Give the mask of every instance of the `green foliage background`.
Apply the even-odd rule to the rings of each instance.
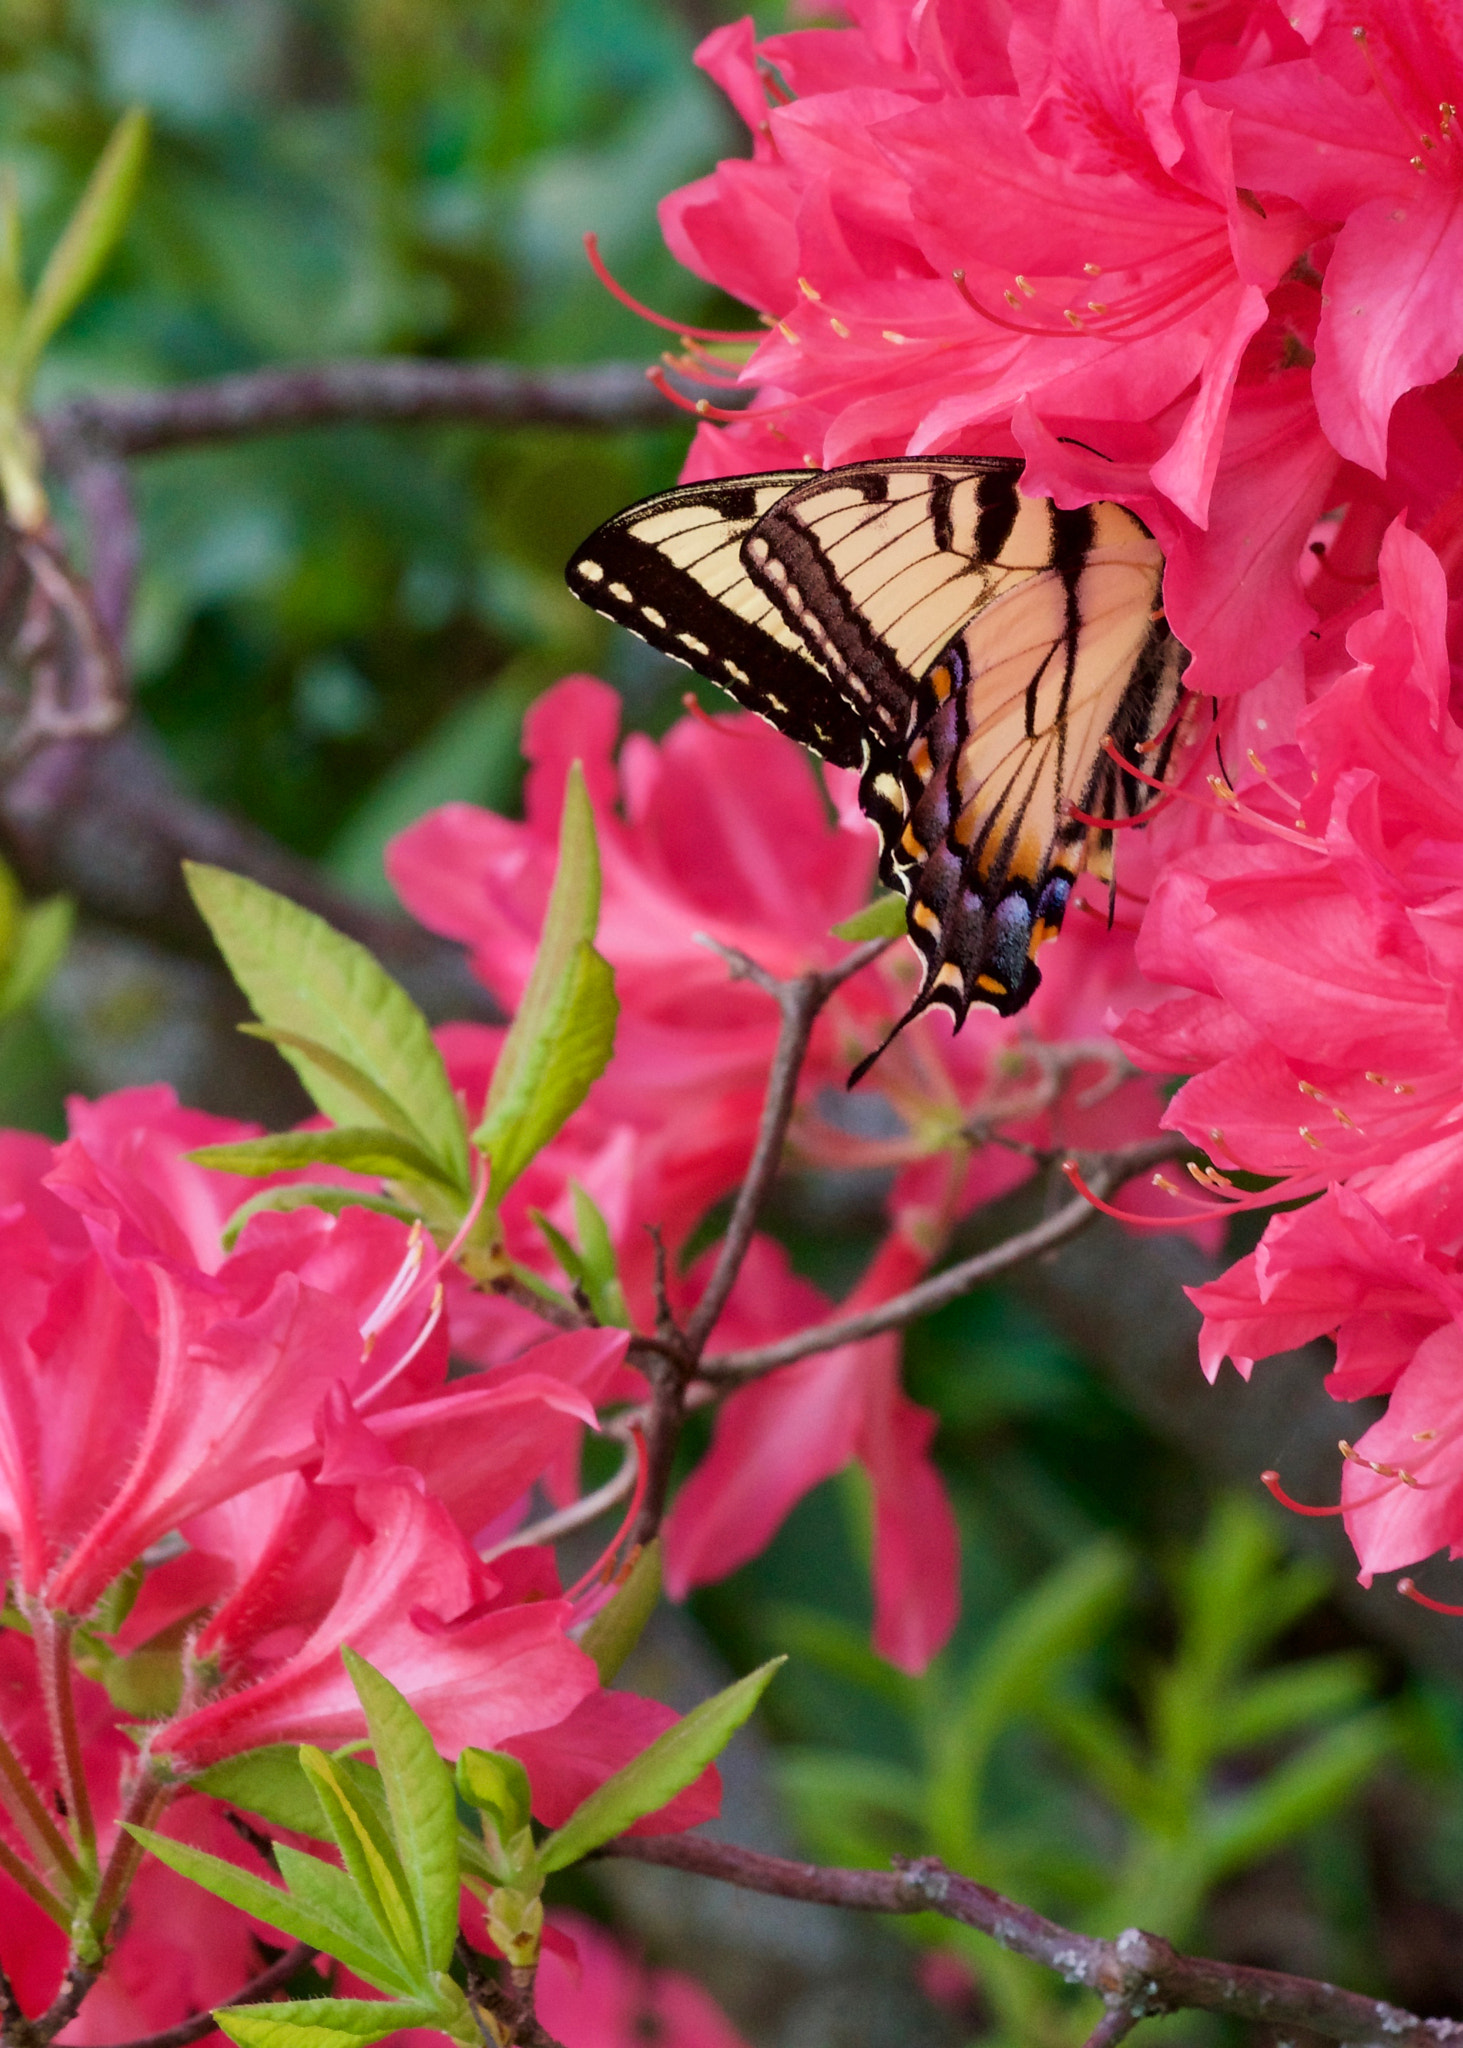
[[[1455,1793],[1463,1740],[1458,1688],[1364,1646],[1310,1568],[1284,1564],[1269,1514],[1221,1498],[1209,1471],[1158,1440],[1024,1301],[994,1292],[950,1309],[910,1342],[909,1387],[943,1416],[939,1445],[965,1533],[966,1611],[957,1643],[925,1682],[900,1680],[866,1653],[868,1508],[851,1479],[820,1490],[757,1563],[695,1603],[708,1636],[739,1670],[785,1647],[796,1654],[767,1701],[790,1811],[810,1851],[854,1860],[932,1849],[1078,1923],[1109,1932],[1131,1914],[1175,1937],[1463,2011],[1463,1810]],[[677,317],[742,326],[747,317],[676,269],[658,239],[655,202],[742,141],[690,51],[730,8],[666,0],[9,0],[0,11],[0,158],[16,166],[30,248],[45,248],[125,103],[148,105],[156,136],[141,200],[122,251],[44,365],[38,404],[103,387],[164,384],[267,364],[389,352],[545,364],[653,359],[659,339],[595,285],[581,254],[586,227],[632,290]],[[568,548],[611,510],[675,478],[688,433],[669,412],[664,430],[636,433],[340,428],[152,458],[135,466],[144,556],[131,648],[141,708],[193,792],[244,814],[372,901],[387,901],[380,848],[411,816],[452,797],[515,806],[523,707],[561,673],[587,667],[621,688],[629,723],[658,731],[676,714],[686,677],[572,602],[561,581]],[[1079,2037],[1061,1990],[968,1946],[980,1988],[950,2021],[956,2036],[1057,2044]],[[54,1012],[0,1040],[0,1111],[54,1130],[63,1089],[87,1068],[75,1021]],[[872,1242],[869,1215],[844,1211],[835,1230],[791,1190],[780,1223],[802,1266],[841,1286]],[[1217,2038],[1188,2020],[1170,2038]]]

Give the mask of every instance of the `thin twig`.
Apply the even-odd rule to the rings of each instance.
[[[1115,2048],[1136,2026],[1144,2015],[1135,2012],[1120,2001],[1112,2001],[1084,2044],[1084,2048]]]
[[[229,1997],[220,2001],[220,2006],[230,2006],[267,2000],[299,1971],[313,1960],[319,1951],[310,1945],[299,1943],[290,1948],[271,1965]],[[111,2048],[183,2048],[217,2030],[212,2010],[207,2010],[164,2030],[123,2043],[111,2044]]]
[[[265,369],[155,390],[105,392],[72,399],[35,422],[48,460],[73,475],[87,458],[135,456],[181,447],[337,423],[459,421],[508,426],[543,425],[606,430],[664,425],[672,415],[667,401],[648,383],[641,363],[611,362],[581,367],[534,369],[500,361],[464,364],[408,358],[377,358]]]
[[[893,1871],[846,1870],[801,1863],[697,1837],[680,1835],[616,1839],[602,1853],[676,1868],[774,1896],[889,1914],[934,1913],[980,1930],[1008,1949],[1105,1998],[1109,2012],[1091,2042],[1114,2042],[1129,2029],[1112,2018],[1116,2009],[1136,2024],[1145,2017],[1183,2010],[1203,2010],[1280,2027],[1306,2027],[1332,2040],[1378,2048],[1456,2048],[1463,2040],[1463,2022],[1424,2018],[1322,1981],[1180,1954],[1161,1938],[1131,1928],[1110,1941],[1074,1932],[929,1858],[899,1863]]]
[[[633,1490],[638,1473],[640,1454],[638,1446],[631,1440],[619,1468],[608,1482],[564,1508],[518,1530],[481,1554],[483,1563],[490,1563],[499,1556],[522,1547],[553,1542],[590,1522],[628,1496]]]
[[[883,952],[888,941],[873,941],[863,946],[830,973],[808,973],[790,981],[775,981],[745,956],[718,945],[715,949],[728,960],[735,978],[752,978],[778,1001],[783,1018],[767,1084],[753,1157],[740,1186],[711,1276],[685,1328],[686,1350],[697,1361],[731,1293],[751,1243],[760,1213],[778,1169],[795,1102],[798,1083],[816,1018],[836,987]]]
[[[464,1967],[468,2000],[479,2020],[479,2029],[487,2042],[488,2030],[482,2027],[478,2008],[490,2014],[495,2025],[509,2033],[509,2048],[563,2048],[561,2044],[543,2028],[532,2010],[532,1975],[528,1982],[526,2007],[523,2001],[523,1988],[517,1985],[512,1991],[497,1983],[484,1966],[485,1960],[459,1936],[456,1952]]]
[[[752,1242],[760,1212],[778,1170],[814,1022],[835,989],[881,954],[890,941],[876,939],[856,948],[831,970],[810,972],[789,981],[777,979],[747,955],[703,936],[701,941],[726,960],[734,979],[750,979],[779,1002],[781,1024],[767,1083],[752,1159],[743,1179],[708,1284],[683,1330],[676,1327],[665,1292],[662,1248],[657,1237],[657,1331],[654,1339],[636,1340],[634,1361],[650,1379],[651,1399],[646,1420],[646,1485],[633,1540],[643,1545],[657,1533],[664,1514],[672,1464],[685,1418],[687,1389],[697,1375],[701,1353],[727,1301]]]
[[[75,2018],[88,1993],[100,1974],[100,1969],[74,1959],[67,1968],[57,1995],[43,2016],[31,2024],[34,2039],[40,2043],[48,2043]]]
[[[745,1382],[785,1364],[903,1326],[942,1307],[986,1281],[1069,1240],[1093,1221],[1099,1212],[1080,1194],[1035,1226],[939,1272],[910,1289],[860,1313],[815,1326],[760,1347],[714,1355],[701,1361],[698,1376],[709,1382]],[[1178,1133],[1166,1133],[1097,1157],[1084,1172],[1093,1193],[1104,1196],[1130,1177],[1189,1148],[1189,1142]]]

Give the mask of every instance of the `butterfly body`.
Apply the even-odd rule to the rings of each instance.
[[[1111,878],[1111,829],[1100,821],[1137,818],[1154,800],[1174,753],[1186,655],[1162,617],[1162,553],[1140,520],[1109,501],[1070,510],[1019,493],[1020,463],[998,458],[891,458],[824,472],[784,472],[683,487],[616,515],[585,542],[566,572],[574,593],[712,681],[830,761],[860,770],[859,803],[881,834],[881,878],[906,896],[908,932],[924,964],[923,986],[902,1023],[934,1002],[950,1009],[959,1025],[974,1002],[1013,1014],[1037,987],[1036,950],[1057,932],[1079,873]],[[1106,743],[1125,761],[1142,763],[1147,782],[1115,761]]]

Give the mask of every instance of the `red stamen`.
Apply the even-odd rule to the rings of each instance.
[[[1298,1502],[1285,1491],[1278,1472],[1272,1469],[1260,1474],[1261,1481],[1276,1501],[1292,1512],[1302,1516],[1317,1518],[1341,1516],[1346,1510],[1341,1502],[1333,1506],[1314,1506]]]
[[[1397,1592],[1417,1605],[1436,1613],[1449,1616],[1463,1616],[1463,1605],[1456,1605],[1440,1602],[1420,1592],[1408,1576],[1397,1581]]]
[[[584,244],[589,262],[601,284],[621,303],[651,324],[689,339],[736,343],[756,342],[762,338],[755,331],[715,330],[679,322],[657,313],[633,297],[610,273],[599,252],[597,235],[591,231],[584,234]]]
[[[634,1525],[644,1498],[648,1475],[648,1456],[643,1432],[639,1425],[631,1425],[631,1434],[637,1452],[637,1469],[636,1482],[625,1516],[613,1539],[598,1561],[562,1596],[571,1603],[597,1582],[607,1584],[613,1575],[615,1558],[620,1546]]]
[[[1076,1191],[1097,1210],[1128,1226],[1164,1230],[1185,1228],[1212,1215],[1232,1213],[1230,1205],[1195,1201],[1191,1213],[1164,1218],[1123,1211],[1097,1196],[1086,1181],[1076,1160],[1069,1159],[1063,1162],[1062,1172]],[[1191,1200],[1184,1191],[1176,1188],[1172,1190],[1175,1200]]]
[[[1076,822],[1106,830],[1115,830],[1146,825],[1174,800],[1175,792],[1165,786],[1165,793],[1158,801],[1136,816],[1120,818],[1105,818],[1095,817],[1082,811],[1069,801],[1066,806],[1067,815]]]
[[[665,397],[680,409],[700,418],[724,422],[734,422],[748,416],[748,408],[728,409],[714,405],[707,399],[690,400],[670,385],[662,368],[657,365],[646,370],[647,380]],[[769,408],[756,416],[765,420],[773,411],[784,412],[790,409],[785,407]]]
[[[753,738],[759,736],[746,726],[732,722],[730,717],[717,716],[707,711],[699,701],[694,692],[687,690],[682,697],[683,707],[688,713],[721,736],[735,738]]]
[[[1140,755],[1156,752],[1176,729],[1178,725],[1187,714],[1195,694],[1181,688],[1174,711],[1161,731],[1153,738],[1139,744],[1137,751]]]

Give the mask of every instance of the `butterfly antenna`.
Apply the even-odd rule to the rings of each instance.
[[[883,1041],[852,1069],[845,1088],[850,1091],[863,1079],[907,1025],[929,1008],[934,999],[933,982],[922,988],[910,1006],[895,1024]]]

